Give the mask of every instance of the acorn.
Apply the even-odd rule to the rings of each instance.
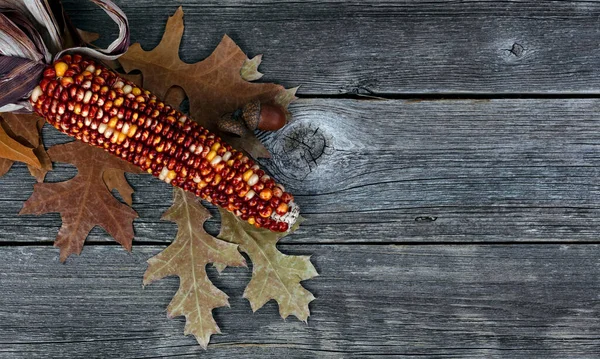
[[[268,131],[276,131],[283,127],[286,123],[286,115],[282,107],[269,104],[262,104],[257,100],[255,100],[246,104],[242,109],[242,118],[250,130],[258,129]]]
[[[279,106],[268,104],[261,104],[257,99],[246,104],[241,108],[232,113],[228,113],[222,116],[217,125],[219,129],[224,132],[235,134],[241,137],[245,136],[251,131],[258,129],[266,131],[276,131],[283,127],[286,123],[286,114],[283,108]]]

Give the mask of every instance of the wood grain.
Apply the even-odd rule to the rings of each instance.
[[[428,356],[462,358],[503,357],[593,358],[600,354],[597,334],[600,329],[600,303],[599,299],[600,247],[596,245],[542,245],[382,246],[303,245],[281,247],[285,253],[309,254],[322,275],[304,284],[318,297],[311,305],[312,314],[307,325],[297,320],[282,321],[273,302],[253,314],[242,293],[251,275],[246,268],[227,269],[220,277],[212,267],[210,273],[216,284],[230,296],[231,307],[214,311],[224,335],[215,335],[207,352],[203,352],[192,337],[183,337],[183,318],[167,319],[165,309],[179,285],[173,277],[142,289],[141,278],[146,267],[145,260],[162,249],[156,246],[136,247],[132,255],[115,246],[88,246],[80,257],[70,258],[65,266],[59,263],[57,249],[36,246],[3,248],[0,255],[0,358],[72,357],[152,358],[208,355],[212,358],[248,357],[271,358],[365,358],[384,354],[395,357]]]
[[[600,139],[599,99],[487,100],[405,101],[401,100],[375,101],[304,99],[291,107],[296,119],[282,131],[262,137],[275,156],[262,164],[294,194],[308,220],[296,234],[285,239],[287,243],[363,243],[374,242],[397,243],[469,243],[545,241],[574,242],[598,241],[600,230],[600,157],[598,150]],[[57,215],[33,216],[17,216],[19,209],[30,193],[34,180],[27,177],[25,168],[18,165],[0,180],[3,191],[0,197],[4,210],[0,214],[0,242],[53,241],[60,223]],[[146,242],[169,242],[175,235],[174,225],[158,220],[171,202],[171,187],[147,175],[129,176],[135,190],[134,207],[141,217],[135,221],[136,240]],[[74,176],[74,168],[59,164],[47,179],[54,181]],[[68,138],[49,127],[45,131],[48,146]],[[100,230],[92,232],[91,241],[109,240]],[[206,225],[213,234],[218,232],[218,217]]]
[[[373,95],[462,93],[467,94],[511,94],[597,94],[600,89],[600,49],[597,32],[597,20],[600,15],[600,3],[593,1],[460,1],[438,0],[425,2],[417,0],[391,1],[288,1],[190,0],[173,2],[150,0],[117,0],[130,19],[133,40],[150,49],[158,44],[167,19],[180,4],[185,11],[186,27],[181,55],[185,61],[195,62],[208,56],[224,34],[228,34],[249,54],[265,54],[261,69],[265,74],[264,81],[274,81],[290,87],[301,85],[299,93],[305,95],[338,95],[367,94]],[[79,27],[106,34],[100,43],[108,44],[118,30],[94,5],[86,1],[66,0],[66,7]]]

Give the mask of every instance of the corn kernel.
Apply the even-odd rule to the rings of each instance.
[[[211,151],[205,156],[206,160],[211,161],[212,161],[212,159],[216,156],[216,152],[215,151]]]
[[[165,165],[165,168],[164,166],[159,174],[159,179],[163,181],[167,178],[167,175],[169,171],[167,167]]]
[[[175,171],[172,170],[168,172],[167,177],[168,178],[172,180],[176,178],[176,174],[177,175]]]
[[[214,157],[210,162],[211,166],[213,166],[213,167],[217,165],[222,161],[222,157],[217,155],[218,156],[214,156]]]
[[[38,100],[39,96],[43,94],[43,92],[40,86],[36,86],[32,92],[31,97],[31,101],[35,103]]]
[[[272,197],[272,192],[271,190],[267,188],[262,190],[259,195],[261,199],[266,200],[264,201],[269,201]]]
[[[119,107],[123,104],[124,100],[124,98],[120,97],[116,99],[115,99],[113,104],[115,105],[113,106]]]
[[[64,74],[68,69],[69,65],[64,62],[57,62],[54,66],[56,74],[57,77],[61,77],[65,75]]]
[[[211,148],[211,150],[216,152],[217,151],[218,151],[221,146],[222,145],[218,142],[217,142],[213,144]]]
[[[136,134],[137,129],[137,125],[133,124],[132,124],[129,129],[127,136],[131,138],[132,137]]]
[[[110,140],[111,142],[112,143],[116,143],[118,140],[120,133],[119,131],[114,131],[114,132]]]
[[[109,127],[108,127],[104,133],[105,138],[108,139],[111,137],[114,131],[114,129]]]
[[[256,194],[254,190],[251,190],[247,192],[245,196],[244,196],[247,201],[251,200],[255,195]]]
[[[243,173],[242,179],[246,182],[248,182],[248,181],[254,174],[253,170],[250,169]]]
[[[277,214],[282,216],[286,214],[288,211],[289,207],[284,201],[277,206],[276,212]]]
[[[91,99],[93,94],[90,90],[86,91],[84,96],[83,101],[86,105],[87,104],[89,103]]]
[[[136,87],[131,90],[133,91],[131,91],[133,95],[137,96],[141,95],[142,91],[138,88]]]
[[[108,127],[112,128],[116,127],[117,121],[118,123],[118,118],[116,117],[112,117],[109,122],[108,125]]]
[[[258,183],[259,179],[258,175],[254,174],[248,179],[248,185],[253,186]]]

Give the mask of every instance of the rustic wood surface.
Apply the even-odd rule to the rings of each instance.
[[[94,229],[81,256],[60,264],[52,242],[60,226],[59,215],[16,216],[24,201],[31,195],[33,181],[19,164],[0,180],[0,346],[0,358],[74,357],[155,358],[162,357],[269,358],[424,357],[593,358],[600,357],[600,248],[597,236],[600,232],[600,45],[598,34],[599,1],[538,2],[534,1],[200,1],[116,0],[130,18],[133,39],[149,49],[159,42],[167,17],[181,4],[185,11],[186,26],[181,57],[194,62],[208,55],[226,32],[250,55],[263,53],[264,80],[300,87],[301,100],[291,107],[295,120],[280,132],[261,136],[275,157],[261,162],[295,194],[308,221],[280,246],[285,253],[310,255],[321,276],[304,284],[317,296],[307,325],[294,319],[280,320],[273,301],[254,314],[241,295],[251,273],[246,269],[228,269],[221,276],[210,270],[211,279],[230,296],[231,307],[214,311],[224,335],[214,336],[206,353],[191,337],[183,337],[183,319],[167,320],[165,309],[178,286],[176,277],[142,288],[141,280],[147,261],[175,236],[175,225],[158,219],[172,199],[169,186],[148,176],[133,175],[136,238],[131,255],[113,243],[104,230]],[[100,32],[107,39],[117,30],[92,3],[70,0],[64,4],[79,27]],[[73,167],[58,163],[47,179],[54,182],[75,175]],[[44,131],[47,147],[69,140],[49,127]],[[207,230],[217,234],[219,220],[215,209]]]

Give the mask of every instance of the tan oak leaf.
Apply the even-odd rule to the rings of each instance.
[[[299,319],[306,322],[310,314],[309,303],[316,298],[299,283],[319,275],[310,260],[310,256],[299,256],[285,255],[277,249],[276,244],[281,238],[297,229],[303,219],[298,220],[290,232],[284,233],[273,232],[266,229],[257,228],[240,219],[230,212],[219,208],[222,218],[221,231],[217,238],[239,245],[239,249],[248,254],[253,266],[252,278],[244,293],[244,297],[248,299],[254,312],[258,310],[271,299],[275,299],[279,306],[280,315],[285,319],[290,315],[294,315]]]
[[[226,266],[246,266],[245,260],[239,253],[236,245],[219,240],[205,232],[203,225],[210,216],[209,211],[203,207],[195,196],[177,188],[174,191],[174,201],[172,207],[165,212],[162,219],[177,223],[178,231],[175,240],[162,252],[148,260],[149,265],[144,275],[144,286],[167,276],[178,276],[180,280],[180,286],[167,309],[169,317],[186,316],[185,335],[191,334],[195,336],[199,344],[206,349],[212,335],[221,332],[212,315],[212,309],[229,305],[227,295],[212,284],[206,273],[206,266],[210,263]]]

